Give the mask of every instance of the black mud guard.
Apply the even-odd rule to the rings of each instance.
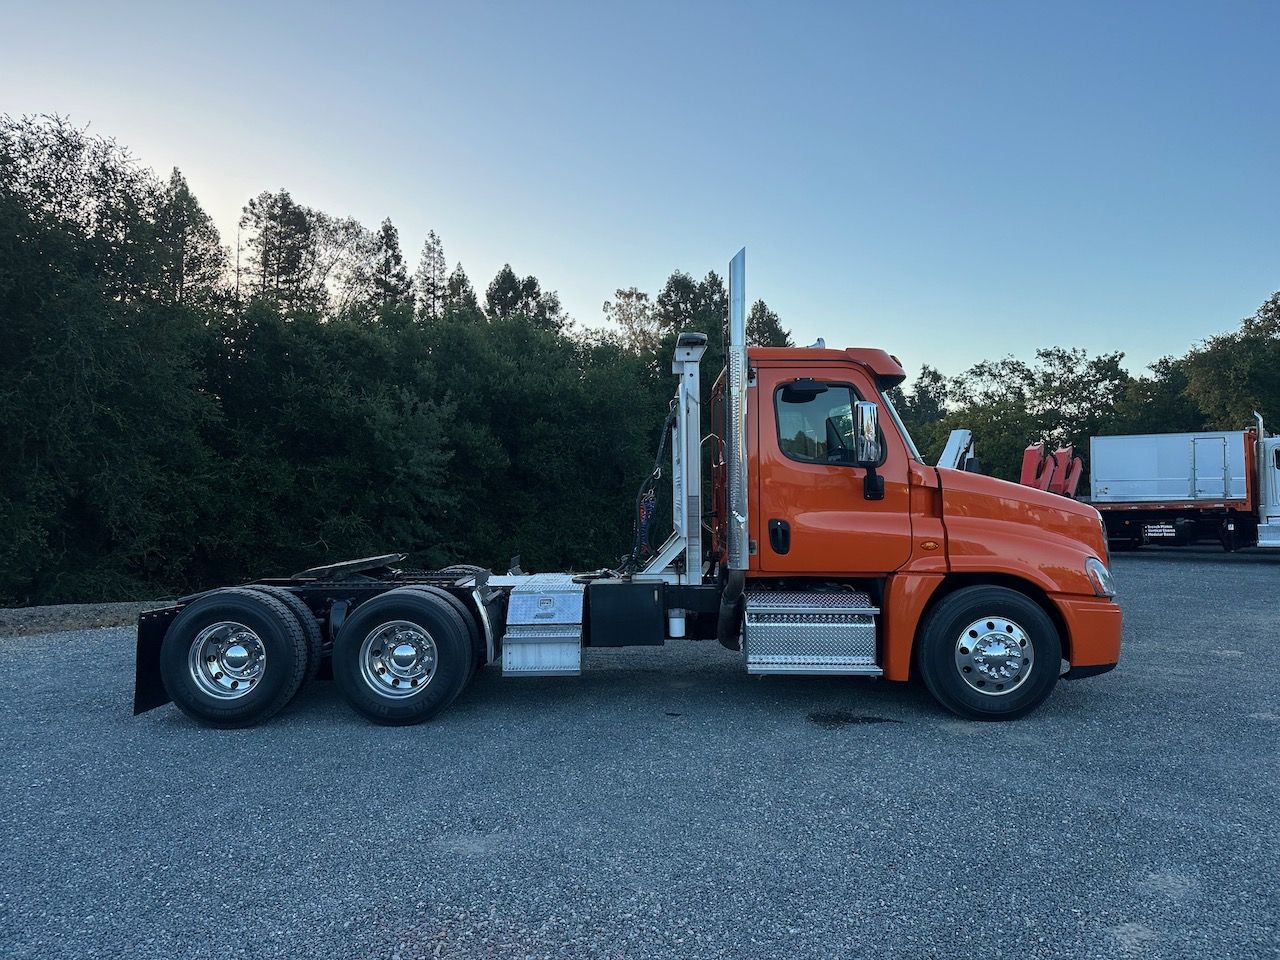
[[[135,687],[133,712],[135,716],[170,702],[161,677],[160,664],[160,651],[163,640],[169,626],[183,607],[177,604],[140,613],[137,630]]]

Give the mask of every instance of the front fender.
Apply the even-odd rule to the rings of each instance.
[[[1031,582],[1050,595],[1061,594],[1094,597],[1094,590],[1085,570],[1085,560],[1093,554],[1077,540],[1058,537],[1051,532],[984,518],[966,517],[946,520],[949,568],[952,573],[991,573],[1009,575]]]
[[[1095,595],[1084,566],[1087,557],[1106,557],[1099,518],[1095,509],[1067,498],[985,476],[939,468],[943,497],[943,523],[947,539],[948,569],[954,573],[997,573],[1015,576],[1034,583],[1048,594]]]

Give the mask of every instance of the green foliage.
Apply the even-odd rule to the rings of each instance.
[[[195,551],[189,533],[208,521],[216,469],[202,435],[218,414],[195,359],[204,353],[210,338],[192,304],[218,302],[205,283],[190,235],[203,221],[175,215],[175,193],[140,173],[125,151],[55,121],[0,123],[0,321],[6,345],[0,356],[0,459],[0,594],[6,601],[135,595],[181,580]]]
[[[543,329],[560,330],[565,324],[565,317],[557,295],[553,292],[543,292],[537,279],[531,275],[521,279],[516,276],[509,264],[505,264],[489,286],[486,293],[486,313],[492,321],[507,321],[518,317]]]
[[[1189,392],[1185,358],[1164,357],[1150,366],[1151,375],[1130,379],[1116,406],[1115,415],[1101,432],[1115,434],[1133,434],[1167,432],[1187,432],[1207,429],[1209,425],[1204,412]],[[1240,427],[1244,420],[1224,425]]]
[[[447,265],[442,242],[432,229],[425,242],[413,280],[413,288],[418,316],[426,321],[440,319],[444,314],[448,288]]]
[[[444,303],[445,312],[480,320],[480,310],[475,292],[460,262],[448,278],[446,284]]]
[[[379,308],[414,307],[414,296],[401,251],[398,232],[388,217],[382,223],[377,233],[373,235],[370,253],[369,300]]]
[[[758,300],[752,305],[747,318],[747,340],[751,345],[774,347],[794,347],[790,333],[782,327],[778,314],[769,308],[764,300]]]
[[[1243,320],[1239,330],[1210,338],[1203,344],[1191,351],[1184,361],[1183,372],[1186,378],[1185,394],[1203,410],[1211,425],[1226,428],[1250,422],[1254,410],[1280,418],[1277,401],[1280,397],[1280,292],[1276,292],[1261,305],[1254,315]]]

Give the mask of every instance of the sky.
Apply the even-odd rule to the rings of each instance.
[[[178,166],[231,244],[240,210],[251,195],[284,187],[300,202],[375,226],[390,215],[412,263],[431,228],[481,292],[503,263],[540,279],[582,324],[601,324],[601,305],[620,286],[657,292],[673,269],[724,274],[731,254],[746,245],[748,298],[765,298],[800,342],[884,347],[914,370],[925,362],[953,375],[976,361],[1058,345],[1125,353],[1131,371],[1234,326],[1280,286],[1280,75],[1274,64],[1280,3],[510,3],[18,3],[0,0],[0,114],[56,113],[120,142],[161,174]]]

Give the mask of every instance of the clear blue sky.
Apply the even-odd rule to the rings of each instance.
[[[480,291],[504,261],[557,290],[576,320],[599,324],[601,304],[617,286],[657,290],[673,267],[702,275],[748,245],[748,296],[766,298],[802,341],[885,346],[913,370],[925,361],[953,373],[982,358],[1054,344],[1125,350],[1131,370],[1233,325],[1280,285],[1280,3],[1203,3],[553,4],[73,4],[10,4],[0,34],[0,112],[58,112],[118,139],[158,171],[179,165],[230,241],[241,205],[260,190],[286,187],[302,202],[374,224],[390,214],[413,261],[429,228],[441,234],[451,264],[460,259]]]

